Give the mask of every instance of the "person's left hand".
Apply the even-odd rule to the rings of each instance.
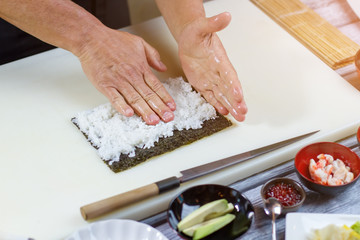
[[[103,26],[100,31],[96,31],[83,47],[79,58],[84,72],[95,87],[107,97],[115,109],[122,115],[129,117],[135,113],[142,117],[145,122],[150,125],[155,125],[159,123],[160,119],[165,122],[173,121],[174,117],[173,111],[177,108],[175,102],[157,77],[152,72],[151,67],[159,71],[166,71],[166,66],[161,62],[159,53],[141,38],[132,34],[125,32],[111,29]]]
[[[229,13],[223,13],[210,18],[200,18],[188,24],[182,31],[178,40],[179,50],[179,55],[182,67],[187,78],[190,83],[208,102],[214,106],[219,113],[226,115],[230,112],[233,117],[239,121],[244,121],[247,109],[242,92],[242,88],[235,70],[228,58],[225,50],[216,32],[222,30],[229,24],[231,17]]]

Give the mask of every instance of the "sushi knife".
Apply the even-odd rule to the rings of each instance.
[[[33,240],[35,239],[31,238],[14,234],[9,233],[0,231],[0,239],[3,240]]]
[[[234,165],[275,150],[293,143],[318,132],[318,130],[282,141],[270,145],[246,152],[242,153],[219,160],[181,171],[181,177],[171,177],[145,186],[123,193],[80,207],[81,216],[86,220],[90,220],[140,201],[158,195],[162,193],[176,188],[180,186],[180,184],[194,179]]]

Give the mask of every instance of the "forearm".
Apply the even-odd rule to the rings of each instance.
[[[52,45],[63,48],[72,52],[76,55],[80,55],[82,47],[95,33],[97,29],[101,29],[103,27],[102,23],[84,9],[69,0],[2,0],[0,3],[0,17],[28,33]]]
[[[156,0],[157,5],[169,28],[176,41],[178,42],[179,36],[184,28],[190,23],[196,19],[200,17],[205,17],[205,11],[203,5],[203,0]]]

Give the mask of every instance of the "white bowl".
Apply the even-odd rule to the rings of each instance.
[[[109,220],[100,221],[92,223],[87,226],[82,228],[75,232],[64,240],[115,240],[121,239],[132,240],[168,240],[161,232],[154,228],[146,224],[139,222],[131,220],[117,219]]]

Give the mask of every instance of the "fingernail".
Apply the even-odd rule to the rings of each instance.
[[[167,68],[165,64],[160,60],[159,59],[159,64],[160,68],[166,69]]]
[[[167,105],[170,109],[174,111],[176,109],[176,105],[174,103],[170,102],[168,102]]]
[[[241,122],[245,120],[245,114],[243,113],[239,113],[238,110],[237,112],[235,108],[233,108],[231,109],[232,115],[237,121],[241,121]]]
[[[151,114],[148,119],[149,119],[152,124],[157,123],[161,120],[160,119],[156,114]]]
[[[166,122],[168,122],[174,119],[174,114],[171,112],[167,112],[169,111],[165,112],[163,116],[163,120]]]
[[[216,109],[219,113],[223,115],[227,115],[229,112],[225,107],[221,106],[217,106]]]
[[[133,109],[129,108],[128,107],[125,111],[125,115],[129,117],[133,115],[134,113]]]
[[[237,105],[237,106],[238,112],[239,110],[242,114],[246,114],[248,110],[246,104],[243,102],[241,102],[241,103]]]

